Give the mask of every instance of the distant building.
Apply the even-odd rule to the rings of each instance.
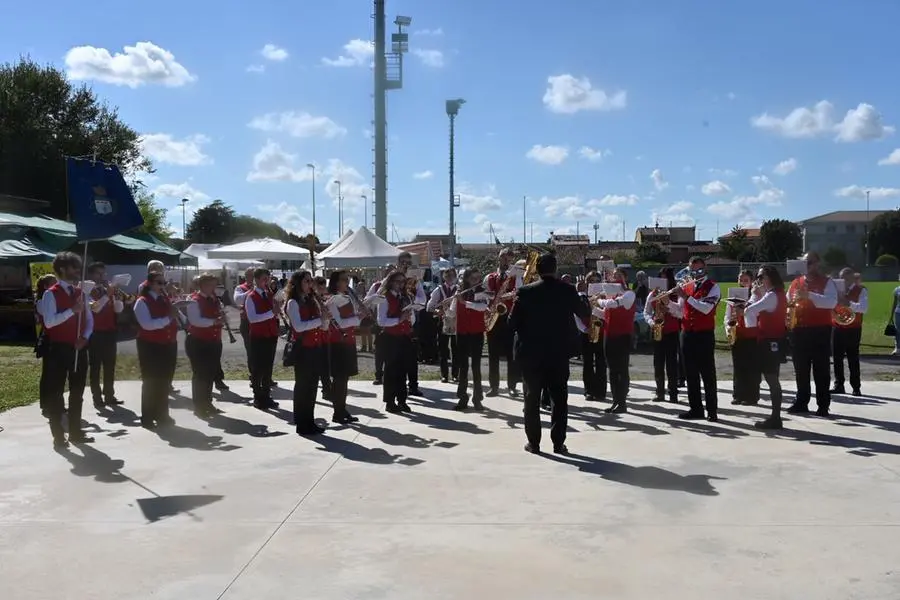
[[[868,222],[880,215],[891,211],[875,210],[870,211],[858,210],[856,211],[836,211],[812,217],[798,222],[803,236],[803,252],[817,252],[821,254],[832,248],[840,249],[845,253],[849,264],[858,267],[864,265],[866,261],[865,252],[865,236]]]
[[[720,247],[708,240],[696,240],[696,226],[684,227],[661,227],[657,226],[651,227],[641,227],[636,229],[634,241],[638,244],[657,244],[668,254],[668,262],[676,264],[686,263],[692,255],[698,255],[706,257],[717,255]]]
[[[746,240],[750,242],[757,242],[760,237],[760,229],[749,229],[742,229],[746,234]],[[730,232],[723,235],[718,238],[719,244],[729,240],[734,236],[734,232]]]
[[[590,236],[586,234],[579,235],[563,234],[556,234],[550,236],[550,244],[555,247],[558,246],[571,246],[575,245],[577,246],[590,245],[591,243]]]

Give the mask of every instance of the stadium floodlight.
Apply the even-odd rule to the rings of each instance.
[[[411,17],[405,16],[397,16],[395,19],[394,24],[401,27],[406,27],[410,26],[411,22]]]

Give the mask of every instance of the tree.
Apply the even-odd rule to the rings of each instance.
[[[896,210],[881,214],[874,218],[871,222],[869,229],[869,258],[871,262],[877,257],[884,254],[889,254],[895,256],[900,256],[900,210]]]
[[[230,242],[235,236],[235,221],[237,216],[233,208],[227,205],[222,200],[218,199],[210,204],[197,210],[187,226],[185,240],[194,243],[215,243],[222,244]]]
[[[747,230],[737,225],[736,225],[729,234],[720,238],[721,255],[726,258],[740,262],[751,262],[756,260],[757,250],[756,246],[753,241],[749,240]]]
[[[49,216],[66,219],[67,211],[65,156],[96,156],[98,160],[117,164],[128,178],[153,167],[142,154],[137,132],[120,120],[115,109],[101,102],[87,86],[72,86],[63,72],[51,66],[41,66],[27,57],[16,62],[0,65],[0,192],[44,200],[50,202]]]
[[[833,269],[839,269],[848,266],[848,261],[846,253],[843,249],[832,246],[827,249],[823,254],[822,259],[827,266]]]
[[[135,185],[132,190],[138,207],[145,223],[136,231],[152,235],[164,242],[168,242],[172,234],[172,230],[169,228],[167,220],[167,210],[157,206],[154,195],[150,193],[141,185]]]
[[[664,263],[668,261],[668,254],[660,245],[653,243],[642,243],[637,246],[634,260],[637,264]]]
[[[759,252],[758,258],[763,261],[776,263],[795,258],[801,254],[803,245],[802,231],[796,223],[782,219],[773,219],[763,222],[760,229]]]

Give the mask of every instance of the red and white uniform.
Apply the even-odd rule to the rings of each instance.
[[[80,289],[67,282],[59,281],[44,292],[41,302],[40,313],[47,337],[52,343],[64,344],[74,346],[79,338],[89,339],[93,331],[94,324],[93,315],[89,309],[85,311],[80,320],[80,333],[79,329],[79,319],[73,309],[75,304],[82,294]]]
[[[605,299],[597,301],[597,307],[603,311],[603,317],[605,324],[604,333],[607,338],[613,338],[623,336],[632,336],[634,329],[634,317],[636,310],[636,294],[631,290],[626,290],[622,295],[615,298]]]
[[[356,312],[352,301],[349,301],[339,307],[334,303],[329,304],[328,309],[334,322],[329,331],[329,344],[344,343],[355,347],[356,343],[356,331],[360,324],[360,319]]]
[[[165,294],[157,294],[153,292],[148,292],[137,299],[134,306],[134,313],[139,325],[138,339],[147,342],[162,344],[175,344],[178,326],[176,321],[172,317],[172,303]]]
[[[744,320],[748,328],[755,329],[759,341],[774,340],[779,340],[785,337],[786,333],[787,298],[785,293],[782,289],[768,290],[762,297],[751,301],[744,309]]]
[[[234,305],[238,307],[240,311],[240,318],[243,322],[247,320],[245,305],[247,295],[254,289],[252,285],[246,281],[235,287],[233,298]]]
[[[505,286],[504,294],[508,294],[516,290],[518,281],[515,275],[510,274],[508,270],[503,274],[498,270],[488,274],[485,280],[485,286],[487,290],[491,295],[496,296],[501,290]],[[513,296],[501,302],[507,306],[507,314],[512,308],[516,296],[512,295]]]
[[[244,306],[249,324],[250,338],[277,338],[280,334],[277,317],[274,312],[274,305],[271,293],[260,288],[255,288],[246,295]]]
[[[734,306],[730,303],[726,303],[726,308],[724,317],[724,321],[726,332],[730,331],[732,327],[729,323],[735,322],[734,328],[736,329],[736,340],[742,340],[746,339],[755,340],[759,337],[755,326],[748,326],[743,315],[739,316],[735,315],[735,311]],[[750,297],[750,302],[759,298]]]
[[[716,327],[715,319],[717,306],[721,296],[721,292],[717,283],[707,277],[699,281],[692,281],[685,285],[684,290],[686,297],[683,307],[682,329],[686,332],[713,332]]]
[[[112,299],[107,291],[103,291],[99,288],[95,288],[91,294],[92,299],[91,312],[93,313],[94,327],[94,332],[113,332],[117,331],[117,315],[123,311],[124,305],[122,301],[113,297]]]
[[[670,299],[667,305],[663,318],[663,336],[672,333],[677,333],[681,327],[681,322],[684,312],[682,301]],[[649,327],[655,324],[656,308],[656,297],[660,294],[655,290],[650,293],[644,307],[644,317]]]
[[[487,295],[483,293],[477,293],[473,295],[467,293],[455,299],[456,307],[456,327],[457,335],[479,335],[485,333],[486,327],[484,314],[488,307]],[[465,300],[468,296],[471,300]]]
[[[787,294],[788,301],[796,301],[796,328],[832,327],[832,311],[837,303],[837,289],[832,280],[823,276],[813,276],[807,275],[796,278],[791,284]],[[799,290],[805,283],[808,290],[808,298],[801,300],[796,297]]]
[[[318,348],[326,343],[327,333],[322,330],[323,323],[316,304],[305,302],[301,303],[291,298],[286,304],[285,310],[292,329],[292,339],[295,343],[299,343],[303,348]]]
[[[392,291],[386,292],[386,301],[378,305],[377,312],[377,322],[379,326],[383,328],[384,333],[394,336],[410,336],[412,332],[412,328],[415,318],[415,314],[408,307],[405,311],[401,309],[401,299],[399,294]]]
[[[849,302],[849,307],[854,313],[855,317],[853,322],[849,325],[840,325],[835,322],[833,326],[845,329],[858,329],[862,327],[864,314],[868,311],[868,293],[866,287],[859,285],[854,285],[847,291],[846,295]]]
[[[188,331],[195,339],[215,343],[221,343],[223,325],[219,320],[221,308],[217,296],[206,296],[201,293],[194,293],[191,297],[191,302],[187,307]]]

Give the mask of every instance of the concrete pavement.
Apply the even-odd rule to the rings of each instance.
[[[227,413],[207,423],[191,415],[186,397],[174,400],[176,427],[154,433],[138,427],[139,382],[121,382],[118,394],[127,404],[99,415],[86,411],[96,443],[55,453],[36,405],[0,415],[0,598],[14,600],[77,599],[246,600],[279,599],[526,599],[749,599],[894,600],[900,596],[900,425],[900,383],[865,382],[866,399],[836,398],[835,419],[791,418],[783,434],[768,436],[751,428],[766,408],[730,407],[727,383],[722,383],[720,423],[677,421],[681,406],[649,402],[651,385],[635,382],[629,414],[609,417],[598,404],[586,403],[573,383],[568,458],[524,454],[520,400],[488,398],[486,413],[455,413],[451,387],[429,381],[411,416],[382,414],[378,388],[352,381],[358,426],[334,428],[315,440],[296,437],[289,422],[290,389],[277,389],[284,410],[263,414],[240,401],[250,393],[240,382],[219,403]],[[317,415],[330,418],[330,406],[320,405]]]

